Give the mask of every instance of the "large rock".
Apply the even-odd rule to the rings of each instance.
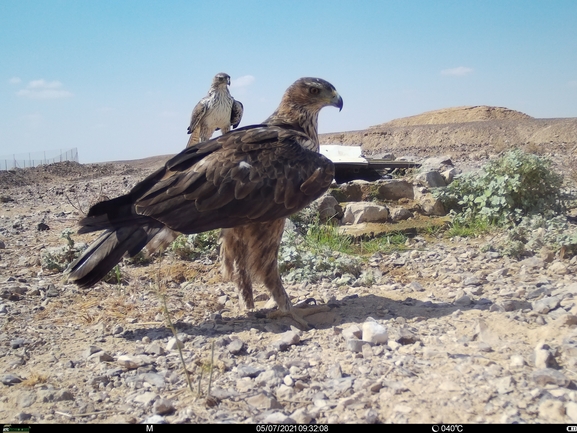
[[[428,216],[443,216],[447,213],[441,201],[432,195],[427,188],[415,186],[414,191],[415,199],[419,206],[421,213]]]
[[[387,180],[379,182],[380,184],[378,188],[378,198],[384,200],[398,200],[403,198],[414,199],[414,193],[412,184],[405,180],[392,179],[394,180]]]
[[[343,224],[357,224],[365,222],[386,222],[389,215],[388,209],[386,207],[377,205],[371,202],[358,202],[354,203],[350,203],[346,206],[343,219],[342,220]]]
[[[416,180],[421,182],[429,187],[443,187],[447,185],[444,178],[438,171],[434,170],[429,170],[431,171],[426,171],[421,173],[417,175]]]
[[[315,204],[321,222],[326,222],[332,219],[340,219],[344,216],[343,210],[336,198],[331,195],[325,195],[316,201]]]

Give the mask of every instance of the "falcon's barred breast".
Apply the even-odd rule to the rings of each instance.
[[[243,106],[241,102],[234,99],[230,94],[228,87],[230,84],[230,76],[225,73],[218,73],[214,78],[208,93],[205,97],[200,100],[194,108],[191,116],[191,120],[188,129],[188,134],[191,134],[187,146],[187,148],[197,143],[209,140],[214,132],[220,129],[224,134],[237,127],[241,120],[243,112]]]

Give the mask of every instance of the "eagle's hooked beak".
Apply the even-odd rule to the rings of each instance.
[[[335,91],[333,96],[330,101],[330,105],[337,107],[341,112],[343,105],[343,100],[341,96]]]

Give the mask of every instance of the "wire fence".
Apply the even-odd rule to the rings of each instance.
[[[0,170],[9,170],[17,168],[38,167],[36,166],[50,164],[58,162],[69,161],[73,161],[78,162],[78,152],[76,147],[71,149],[65,149],[25,153],[0,156]]]

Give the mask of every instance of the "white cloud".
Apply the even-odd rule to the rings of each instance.
[[[464,76],[469,74],[473,72],[473,68],[463,67],[465,66],[460,66],[455,68],[445,69],[441,71],[441,75],[456,76]]]
[[[9,81],[10,84],[19,84],[21,81],[22,80],[18,77],[12,77]]]
[[[58,81],[54,81],[48,82],[43,79],[30,81],[25,89],[20,90],[16,94],[19,96],[31,99],[56,99],[65,98],[73,96],[71,92],[62,89],[62,83]]]
[[[232,79],[231,82],[230,88],[242,88],[247,87],[252,84],[255,80],[255,77],[251,75],[246,75],[238,78]]]

